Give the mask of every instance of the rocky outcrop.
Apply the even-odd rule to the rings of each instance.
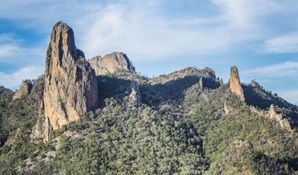
[[[226,115],[230,114],[233,110],[232,109],[226,102],[225,100],[224,102],[224,111]]]
[[[31,139],[41,139],[45,142],[47,142],[49,139],[50,132],[52,131],[52,128],[49,117],[43,115],[39,115],[36,125],[32,128],[32,132],[30,136]]]
[[[129,96],[129,102],[130,106],[139,106],[141,103],[141,95],[139,90],[139,86],[136,82],[132,82],[131,85],[131,92]]]
[[[203,73],[214,79],[216,78],[216,74],[214,70],[208,67],[205,67],[202,71]]]
[[[76,48],[75,43],[73,30],[66,23],[58,22],[53,26],[50,42],[47,51],[45,67],[45,73],[44,102],[44,113],[46,118],[43,120],[49,120],[50,123],[54,130],[57,129],[71,121],[77,120],[81,117],[85,116],[88,111],[95,109],[98,105],[98,89],[97,80],[94,71],[88,62],[84,57],[84,53]]]
[[[200,77],[199,82],[199,86],[202,91],[204,88],[204,84],[203,77]]]
[[[24,80],[21,85],[19,89],[15,94],[13,97],[13,100],[19,99],[29,94],[31,90],[33,85],[31,81],[29,80]]]
[[[219,81],[220,85],[223,85],[224,83],[222,78],[220,78]]]
[[[254,106],[250,106],[250,111],[253,113],[257,114],[259,116],[272,120],[278,125],[283,128],[289,131],[292,131],[291,126],[291,124],[288,119],[285,118],[281,115],[283,114],[277,114],[277,113],[275,109],[273,104],[271,104],[271,105],[268,112],[265,112],[257,110]]]
[[[288,119],[284,118],[283,117],[281,114],[277,114],[275,110],[274,105],[271,104],[270,108],[267,115],[265,116],[268,118],[275,121],[275,122],[283,128],[289,131],[291,131],[291,127],[290,123]]]
[[[95,57],[87,61],[89,61],[91,65],[91,67],[95,70],[95,74],[98,76],[101,75],[112,74],[118,72],[124,71],[129,72],[135,72],[135,68],[132,63],[127,56],[127,55],[121,52],[113,52],[113,53],[105,55],[104,57],[98,56]]]
[[[260,116],[264,114],[263,113],[257,110],[254,106],[250,105],[250,110],[251,112],[256,114]]]
[[[236,66],[232,66],[234,67],[231,67],[230,74],[230,78],[229,82],[230,84],[230,88],[231,92],[237,95],[241,100],[241,101],[245,101],[243,90],[240,83],[240,79],[238,70]]]

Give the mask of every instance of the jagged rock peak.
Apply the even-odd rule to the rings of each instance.
[[[284,128],[289,131],[291,131],[291,125],[288,119],[284,118],[283,117],[281,114],[277,114],[277,113],[273,104],[272,105],[271,103],[270,108],[268,112],[267,117],[268,118],[273,120],[283,128]]]
[[[44,103],[45,121],[49,120],[50,123],[54,130],[59,128],[63,125],[68,123],[68,122],[76,120],[84,116],[89,111],[95,109],[98,105],[98,89],[97,80],[95,74],[87,60],[85,59],[82,51],[76,49],[73,30],[66,24],[62,22],[58,22],[53,27],[50,41],[46,56],[45,71]]]
[[[31,90],[33,85],[31,81],[29,80],[24,80],[21,85],[19,89],[15,94],[13,97],[13,100],[19,99],[29,94]]]
[[[210,73],[209,70],[204,70],[206,69],[200,70],[195,67],[188,67],[183,69],[182,69],[178,71],[173,72],[168,75],[171,77],[181,78],[183,77],[195,75],[203,76],[207,78],[208,78],[212,77],[213,79],[213,74],[211,77],[209,73]],[[211,68],[210,70],[212,70]]]
[[[227,103],[228,102],[224,101],[224,110],[226,115],[230,114],[233,110]]]
[[[97,76],[102,75],[124,71],[129,72],[135,72],[135,68],[132,63],[129,59],[125,53],[119,52],[113,52],[113,53],[105,55],[104,57],[98,56],[91,58],[93,59],[87,60],[90,62],[91,66],[95,71],[95,73]]]
[[[234,67],[231,67],[230,74],[230,78],[229,82],[230,84],[230,88],[231,92],[235,94],[243,101],[245,101],[243,90],[240,83],[240,79],[238,70],[236,66],[232,66]]]
[[[205,67],[202,71],[206,74],[213,78],[216,78],[216,74],[214,70],[208,67]]]

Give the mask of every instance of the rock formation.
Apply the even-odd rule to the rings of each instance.
[[[224,83],[222,78],[220,78],[219,81],[220,85],[223,85]]]
[[[288,119],[284,118],[283,118],[282,114],[277,114],[277,113],[275,109],[273,104],[271,104],[271,105],[268,112],[265,112],[257,110],[254,106],[250,106],[250,108],[251,112],[257,114],[258,116],[266,118],[272,120],[278,125],[283,128],[291,132],[292,131],[291,126],[291,124]]]
[[[199,86],[202,91],[204,88],[204,86],[203,77],[200,77],[199,82]]]
[[[47,51],[45,69],[44,105],[45,121],[48,119],[54,130],[57,129],[71,121],[77,120],[81,117],[85,116],[87,112],[96,108],[98,104],[98,89],[97,80],[94,71],[88,62],[84,57],[84,53],[76,48],[75,43],[73,30],[66,23],[58,22],[53,26],[50,42]]]
[[[210,77],[215,79],[216,78],[216,74],[214,70],[208,67],[206,67],[201,71],[203,72],[207,75],[210,76]]]
[[[13,100],[19,99],[29,94],[31,90],[33,85],[31,81],[29,80],[24,80],[21,85],[19,89],[15,94],[13,97]]]
[[[270,108],[267,115],[265,116],[268,118],[275,121],[275,122],[283,128],[284,128],[289,131],[291,131],[291,126],[289,121],[287,120],[289,119],[283,118],[284,117],[280,114],[277,114],[274,108],[274,105],[271,104]]]
[[[233,110],[232,109],[226,102],[225,100],[224,102],[224,110],[226,115],[230,114]]]
[[[43,116],[40,112],[36,125],[32,128],[32,132],[30,136],[31,139],[43,139],[44,142],[48,141],[49,139],[50,132],[52,131],[52,128],[49,117],[47,117]]]
[[[241,101],[245,101],[243,90],[240,83],[240,79],[238,70],[236,66],[232,66],[234,67],[231,67],[230,74],[230,78],[229,82],[230,84],[230,88],[231,92],[237,95],[241,100]]]
[[[105,55],[104,57],[98,56],[91,58],[93,59],[87,60],[90,62],[91,66],[95,71],[95,73],[97,76],[101,75],[105,75],[105,74],[118,72],[120,71],[135,72],[135,69],[132,63],[124,53],[120,52],[113,52],[113,53]]]
[[[139,90],[139,86],[136,82],[132,82],[130,88],[131,88],[131,92],[129,96],[129,100],[130,106],[139,106],[141,103],[141,95]]]

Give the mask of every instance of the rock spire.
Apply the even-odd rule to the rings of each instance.
[[[46,119],[49,121],[54,130],[57,129],[71,121],[76,120],[84,116],[87,112],[96,108],[98,104],[98,89],[97,80],[95,74],[87,60],[84,57],[84,53],[76,48],[75,43],[73,29],[63,22],[58,22],[53,26],[50,42],[47,51],[45,67],[45,78],[44,101],[44,111]]]
[[[21,85],[19,89],[15,94],[13,97],[13,100],[19,99],[29,94],[31,90],[33,85],[31,81],[29,80],[24,80]]]
[[[234,67],[231,67],[230,74],[230,78],[229,82],[230,84],[230,88],[231,92],[237,95],[241,100],[241,101],[245,101],[243,90],[240,83],[240,79],[238,70],[236,66],[232,66]]]

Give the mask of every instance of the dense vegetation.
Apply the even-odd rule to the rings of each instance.
[[[298,138],[295,130],[289,131],[284,129],[273,121],[255,114],[250,109],[248,105],[229,92],[228,85],[222,85],[217,88],[200,88],[196,77],[190,76],[166,83],[160,82],[149,84],[145,78],[135,74],[125,78],[113,75],[108,77],[100,77],[100,91],[103,95],[101,101],[102,107],[89,113],[86,117],[52,132],[48,143],[30,140],[30,132],[36,121],[38,110],[34,101],[39,93],[31,94],[25,98],[11,102],[13,93],[8,90],[0,90],[1,94],[0,102],[1,126],[0,174],[139,174],[293,174],[298,170]],[[130,105],[129,94],[130,83],[138,82],[143,103],[134,106]],[[271,102],[283,101],[279,97],[259,88],[244,85],[245,89],[249,88],[250,92],[261,99],[268,95],[272,97]],[[290,111],[292,120],[296,120],[297,107],[286,103],[279,103],[279,111]],[[262,102],[249,99],[260,111],[267,112],[268,105],[262,107]],[[233,110],[228,114],[224,112],[224,102]],[[168,90],[172,90],[161,98],[155,99]],[[41,78],[35,84],[40,86]],[[156,81],[157,78],[149,81]],[[42,90],[41,86],[37,89]]]

